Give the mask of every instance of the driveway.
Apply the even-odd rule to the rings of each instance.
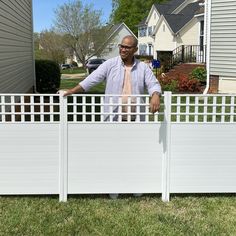
[[[77,74],[61,74],[61,79],[84,79],[87,75],[87,73],[81,73]]]

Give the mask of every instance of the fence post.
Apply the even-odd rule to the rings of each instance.
[[[67,202],[68,184],[68,135],[67,116],[67,97],[63,97],[63,94],[60,94],[60,143],[60,147],[59,145],[60,150],[59,169],[59,200],[63,202]]]
[[[162,201],[167,202],[170,200],[170,167],[171,147],[171,103],[172,93],[170,92],[164,92],[164,121],[166,129],[165,140],[165,149],[163,153],[162,173]]]

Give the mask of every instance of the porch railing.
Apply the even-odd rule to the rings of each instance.
[[[173,68],[174,66],[179,64],[182,63],[206,63],[206,46],[196,45],[182,45],[173,50],[172,55],[169,62],[167,67],[169,70]]]

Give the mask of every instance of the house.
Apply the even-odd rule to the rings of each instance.
[[[175,49],[184,45],[200,45],[201,51],[205,50],[203,48],[204,39],[203,41],[204,33],[204,13],[198,13],[200,8],[201,8],[200,1],[196,0],[171,0],[164,4],[154,3],[146,19],[141,22],[138,27],[139,52],[140,55],[151,55],[155,58],[158,58],[161,52],[168,52],[172,54]],[[204,52],[202,52],[202,57],[204,56]]]
[[[104,26],[106,27],[110,27],[107,31],[106,39],[105,41],[94,54],[93,56],[88,58],[102,58],[107,60],[108,59],[115,57],[119,55],[118,44],[120,43],[124,36],[129,35],[131,35],[137,38],[135,35],[124,22],[110,26]],[[66,60],[66,63],[72,63],[72,61],[76,61],[79,66],[83,66],[82,65],[77,59],[75,53],[71,52]]]
[[[32,91],[34,85],[35,75],[34,71],[33,38],[32,13],[32,0],[11,1],[7,0],[1,0],[0,3],[0,93],[24,93]]]
[[[102,44],[99,50],[98,49],[97,56],[99,56],[101,58],[107,59],[115,57],[119,55],[118,44],[122,42],[123,37],[127,35],[131,35],[137,38],[135,35],[124,22],[122,23],[116,24],[111,27],[107,34],[106,40],[103,45]]]
[[[208,0],[206,8],[207,10],[207,44],[209,48],[207,58],[208,84],[208,88],[210,92],[217,93],[236,93],[236,13],[236,6],[235,1],[229,0],[220,1],[218,0]]]

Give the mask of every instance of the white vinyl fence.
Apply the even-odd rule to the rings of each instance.
[[[128,97],[128,104],[124,107],[121,96],[109,95],[75,95],[68,97],[64,97],[57,95],[40,95],[4,94],[0,95],[0,195],[41,194],[60,194],[60,201],[66,201],[69,194],[126,193],[161,193],[163,201],[169,201],[170,193],[203,193],[236,192],[236,106],[236,95],[182,95],[165,92],[162,98],[162,111],[153,115],[149,111],[149,96]]]

